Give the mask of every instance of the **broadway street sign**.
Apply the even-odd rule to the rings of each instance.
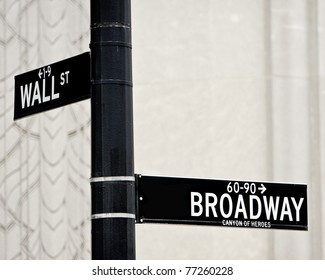
[[[298,184],[220,180],[200,179],[157,177],[138,175],[136,181],[138,201],[137,222],[142,223],[162,223],[185,224],[207,225],[252,228],[281,229],[308,230],[307,205],[307,186]]]
[[[79,101],[86,99],[90,97],[90,54],[88,52],[37,69],[15,76],[15,93],[14,118],[15,120],[33,114],[56,108]]]

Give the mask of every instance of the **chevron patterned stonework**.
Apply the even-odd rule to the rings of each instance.
[[[14,76],[19,74],[78,54],[88,50],[89,40],[89,2],[80,0],[61,1],[39,0],[1,0],[0,5],[0,203],[0,259],[88,259],[90,255],[90,201],[89,197],[90,119],[89,100],[13,122],[13,96]]]

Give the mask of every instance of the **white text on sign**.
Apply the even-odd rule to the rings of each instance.
[[[221,222],[226,226],[240,226],[263,227],[270,227],[270,221],[283,221],[287,220],[291,222],[300,222],[301,216],[300,212],[304,201],[304,197],[274,196],[263,195],[267,188],[263,184],[247,183],[240,184],[236,182],[233,184],[229,182],[227,189],[228,193],[224,193],[218,196],[218,195],[212,192],[207,192],[203,193],[199,192],[190,192],[191,212],[191,217],[210,217],[226,219]],[[260,223],[260,225],[255,224],[258,219]],[[261,220],[262,215],[264,215],[262,221]]]
[[[21,99],[21,103],[22,109],[26,108],[60,98],[60,93],[56,91],[56,79],[55,75],[51,75],[51,66],[46,67],[42,68],[38,71],[38,75],[39,79],[34,82],[31,82],[20,86]],[[59,84],[62,86],[69,83],[69,78],[70,70],[60,73],[60,80]]]

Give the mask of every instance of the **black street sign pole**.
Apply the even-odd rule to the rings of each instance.
[[[131,56],[131,15],[130,0],[91,0],[91,86],[92,90],[91,95],[91,177],[90,182],[91,186],[92,250],[92,259],[101,259],[105,260],[112,259],[135,259],[135,189],[133,139],[132,83]]]

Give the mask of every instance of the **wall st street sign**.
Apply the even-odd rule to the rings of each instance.
[[[307,186],[298,184],[241,181],[161,177],[137,175],[137,187],[138,203],[137,222],[142,223],[162,223],[208,225],[234,227],[276,229],[308,230],[307,203]]]
[[[14,95],[15,99],[14,112],[14,120],[37,113],[56,108],[79,101],[86,99],[90,97],[90,53],[87,52],[34,70],[15,76],[15,91]]]

